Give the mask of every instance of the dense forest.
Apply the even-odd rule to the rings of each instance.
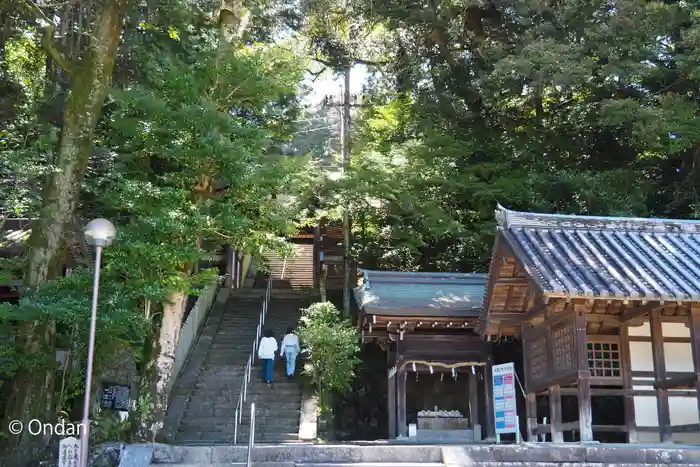
[[[162,424],[173,343],[166,331],[182,322],[182,302],[216,272],[197,265],[212,258],[223,243],[256,256],[264,248],[284,248],[284,234],[323,217],[338,218],[348,204],[353,225],[353,257],[361,266],[405,270],[486,271],[493,232],[493,211],[497,202],[511,209],[569,213],[693,218],[700,217],[698,158],[700,150],[700,9],[695,1],[613,0],[225,0],[221,1],[157,0],[6,0],[0,6],[0,227],[9,218],[35,218],[25,256],[2,259],[2,277],[23,280],[20,304],[0,304],[0,378],[11,387],[6,419],[52,419],[71,411],[84,383],[82,364],[63,374],[55,372],[55,348],[67,348],[76,362],[86,354],[92,258],[81,232],[87,218],[103,217],[114,221],[120,236],[105,253],[99,323],[98,366],[121,346],[136,350],[142,381],[139,402],[128,433],[132,440],[153,440]],[[369,71],[361,102],[353,112],[350,163],[342,178],[327,176],[338,147],[331,128],[338,122],[333,110],[305,106],[304,95],[322,73],[341,74],[360,66]],[[40,457],[50,440],[29,436],[4,438],[5,463]],[[75,260],[70,277],[62,276],[67,251]]]

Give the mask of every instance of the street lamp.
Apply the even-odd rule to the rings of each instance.
[[[96,247],[96,255],[94,271],[91,317],[87,363],[82,427],[83,431],[80,446],[81,450],[80,461],[80,467],[88,467],[88,449],[90,429],[89,423],[91,390],[96,326],[97,303],[99,291],[99,282],[102,252],[103,248],[111,244],[116,236],[116,230],[114,226],[110,221],[101,218],[90,221],[85,229],[85,238],[88,243]]]

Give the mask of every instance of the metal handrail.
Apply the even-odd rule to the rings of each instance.
[[[255,404],[254,401],[251,405],[251,417],[249,435],[248,447],[246,463],[246,467],[251,467],[252,457],[252,451],[254,443],[255,433],[255,425],[256,417]]]
[[[252,345],[252,349],[247,362],[243,380],[241,386],[238,402],[235,410],[234,433],[233,443],[237,444],[237,437],[240,425],[242,421],[244,403],[246,402],[248,385],[251,379],[251,375],[256,353],[268,310],[271,293],[271,279],[268,279],[264,299],[261,308],[255,338]],[[250,409],[254,411],[254,404]],[[254,418],[254,413],[250,415]],[[253,423],[253,418],[251,418],[251,423]]]

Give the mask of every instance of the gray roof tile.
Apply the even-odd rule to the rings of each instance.
[[[525,213],[506,210],[500,206],[496,213],[499,227],[530,275],[546,294],[574,297],[611,297],[650,300],[700,300],[700,222],[683,220],[598,217]]]
[[[378,314],[404,316],[412,316],[477,317],[481,312],[487,274],[441,273],[421,273],[363,270],[364,283],[353,291],[359,308],[371,314]]]

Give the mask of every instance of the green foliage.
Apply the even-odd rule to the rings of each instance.
[[[320,410],[324,412],[330,410],[332,394],[343,394],[350,390],[355,376],[356,366],[360,362],[357,356],[359,349],[359,336],[357,330],[347,318],[343,317],[339,310],[330,302],[321,302],[312,305],[303,311],[301,322],[298,332],[301,342],[308,351],[309,361],[305,365],[304,372],[309,376],[318,396]]]
[[[603,215],[647,215],[667,217],[697,217],[699,179],[694,166],[700,129],[696,113],[698,102],[697,46],[700,28],[700,16],[690,3],[628,0],[611,4],[598,1],[566,1],[555,5],[539,0],[458,5],[450,0],[439,0],[428,6],[381,0],[368,8],[358,1],[305,2],[319,17],[313,22],[319,36],[338,43],[324,55],[330,59],[333,50],[352,51],[352,63],[367,64],[366,53],[382,57],[371,64],[371,82],[363,98],[368,105],[359,112],[350,169],[345,179],[328,185],[316,201],[320,211],[339,217],[335,208],[350,201],[355,235],[354,256],[367,268],[485,271],[492,243],[494,206],[498,202],[512,209]],[[369,46],[356,50],[352,41],[343,42],[348,21],[359,27],[368,27],[385,39],[374,43],[382,53]],[[325,21],[317,7],[355,14],[344,22]]]
[[[96,412],[93,416],[91,422],[90,442],[94,445],[109,441],[128,441],[128,433],[130,429],[130,421],[121,419],[117,413],[105,410]]]

